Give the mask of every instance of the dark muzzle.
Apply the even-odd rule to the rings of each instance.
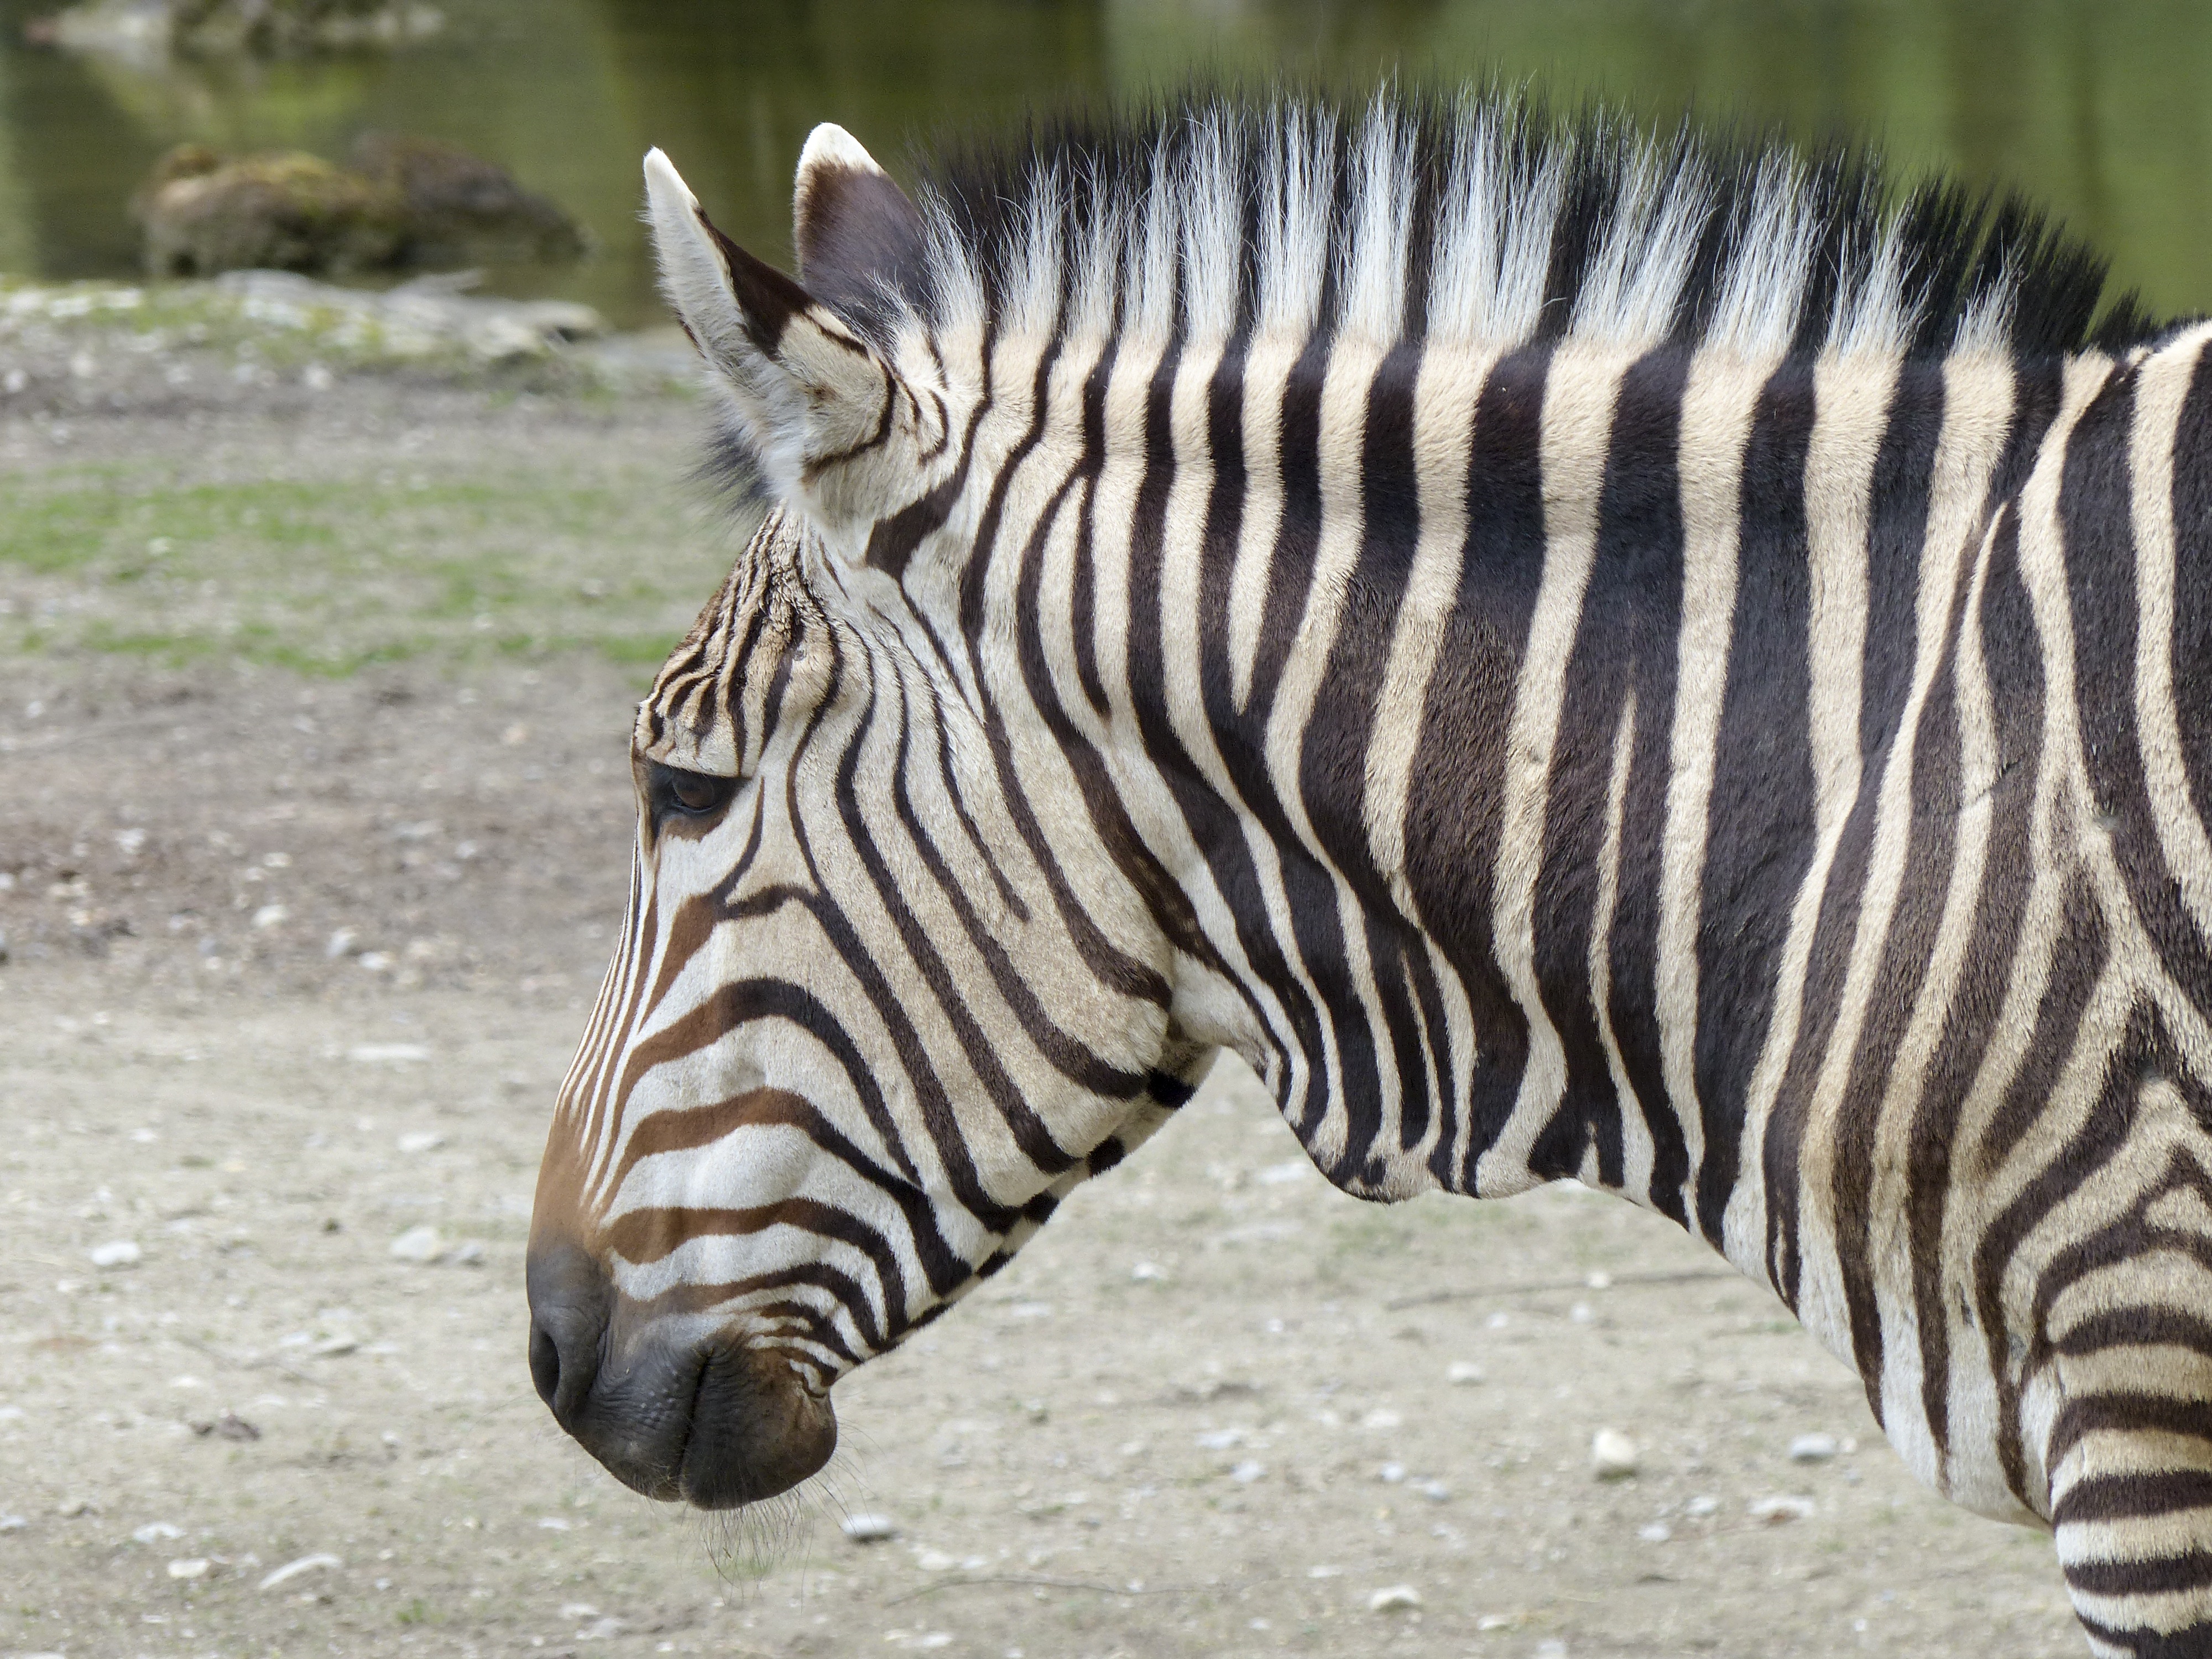
[[[835,1413],[828,1400],[809,1394],[778,1358],[743,1346],[721,1329],[702,1331],[697,1320],[653,1313],[619,1296],[605,1266],[577,1245],[534,1243],[528,1256],[527,1281],[532,1315],[529,1357],[533,1382],[562,1427],[623,1482],[649,1497],[724,1510],[776,1495],[817,1472],[836,1444]]]

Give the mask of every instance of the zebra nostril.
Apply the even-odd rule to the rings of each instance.
[[[528,1360],[535,1389],[562,1425],[571,1427],[592,1390],[614,1297],[605,1268],[573,1244],[557,1243],[532,1249],[526,1271],[531,1311]]]
[[[558,1346],[550,1334],[533,1319],[529,1344],[529,1364],[537,1392],[550,1408],[555,1405],[562,1370]]]

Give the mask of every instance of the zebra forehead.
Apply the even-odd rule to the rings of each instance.
[[[1104,331],[1198,339],[1273,329],[1369,337],[1385,349],[1401,337],[1463,337],[1497,346],[1560,336],[1639,350],[1662,343],[1726,346],[1758,357],[1795,349],[1939,356],[1965,343],[2053,354],[2130,344],[2158,331],[2131,295],[2104,305],[2105,264],[2017,198],[1993,198],[1941,178],[1899,190],[1870,152],[1842,144],[1802,152],[1775,137],[1710,137],[1690,123],[1656,138],[1601,108],[1559,118],[1522,93],[1417,94],[1391,89],[1356,108],[1317,97],[1188,94],[1101,114],[1041,118],[1012,131],[966,137],[921,157],[915,204],[921,235],[901,227],[902,254],[868,274],[887,306],[836,307],[888,347],[904,317],[939,331],[981,325],[1015,331]]]

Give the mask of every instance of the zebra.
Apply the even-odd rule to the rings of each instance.
[[[2016,198],[1894,182],[1869,154],[1551,115],[1523,94],[1384,92],[1366,101],[1201,94],[955,143],[922,158],[911,195],[836,125],[808,138],[795,180],[796,279],[730,242],[658,149],[644,166],[661,279],[715,397],[714,477],[762,512],[757,533],[639,705],[632,744],[639,823],[624,933],[556,1106],[529,1243],[530,1366],[560,1425],[638,1491],[713,1510],[772,1497],[820,1469],[836,1442],[830,1387],[1002,1267],[1079,1182],[1115,1166],[1178,1110],[1224,1049],[1250,1063],[1319,1170],[1355,1197],[1502,1196],[1563,1178],[1615,1192],[1707,1241],[1856,1370],[1882,1429],[1920,1480],[1972,1511],[2051,1528],[2075,1609],[2098,1654],[2212,1655],[2212,331],[2106,298],[2105,265]]]

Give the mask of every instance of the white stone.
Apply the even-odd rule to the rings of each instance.
[[[866,1544],[890,1540],[897,1536],[899,1528],[891,1518],[879,1514],[864,1513],[847,1516],[841,1523],[841,1530],[848,1540],[857,1544]]]
[[[151,1544],[161,1540],[179,1538],[184,1534],[179,1527],[167,1522],[154,1522],[137,1528],[132,1534],[133,1540],[141,1544]]]
[[[1656,1544],[1668,1541],[1672,1535],[1670,1526],[1662,1522],[1655,1522],[1639,1528],[1638,1536],[1644,1541]]]
[[[1370,1430],[1388,1430],[1395,1429],[1402,1425],[1403,1419],[1401,1413],[1393,1408],[1377,1407],[1366,1413],[1360,1420],[1360,1427]]]
[[[446,1138],[442,1133],[434,1131],[416,1131],[403,1134],[398,1138],[397,1146],[401,1153],[419,1154],[437,1149],[445,1144]]]
[[[1480,1364],[1470,1361],[1455,1361],[1448,1366],[1446,1375],[1448,1383],[1462,1386],[1479,1384],[1485,1381],[1486,1373]]]
[[[335,960],[352,953],[357,944],[357,936],[352,929],[341,927],[332,932],[325,943],[325,952],[326,958]]]
[[[325,1338],[312,1345],[309,1352],[319,1357],[337,1357],[354,1352],[359,1346],[358,1338],[350,1334],[340,1333]]]
[[[96,1267],[107,1268],[136,1265],[142,1260],[143,1252],[139,1245],[132,1241],[125,1239],[106,1242],[95,1246],[87,1252],[88,1260]]]
[[[1230,1479],[1240,1484],[1250,1484],[1263,1477],[1266,1472],[1265,1465],[1256,1461],[1248,1459],[1237,1462],[1230,1471]]]
[[[1593,1470],[1598,1479],[1607,1480],[1628,1478],[1638,1473],[1639,1459],[1638,1447],[1629,1437],[1613,1429],[1602,1428],[1593,1436],[1590,1455]]]
[[[1431,1503],[1443,1504],[1449,1501],[1451,1495],[1450,1488],[1440,1480],[1431,1480],[1417,1484],[1414,1489]]]
[[[1720,1507],[1718,1499],[1710,1495],[1700,1494],[1692,1498],[1684,1504],[1684,1514],[1690,1518],[1699,1519],[1709,1517],[1717,1512]]]
[[[1401,1583],[1376,1589],[1369,1595],[1367,1606],[1370,1613],[1389,1613],[1414,1610],[1422,1607],[1422,1596],[1413,1586]]]
[[[343,1567],[343,1561],[334,1554],[319,1553],[296,1559],[280,1566],[263,1577],[258,1584],[259,1590],[265,1592],[309,1572]]]
[[[1165,1271],[1158,1264],[1149,1261],[1139,1261],[1130,1270],[1133,1282],[1146,1283],[1164,1282],[1167,1276]]]
[[[1811,1518],[1817,1510],[1814,1500],[1808,1497],[1789,1495],[1771,1495],[1751,1502],[1747,1507],[1747,1513],[1753,1520],[1769,1524],[1779,1524]]]
[[[347,1050],[347,1058],[353,1062],[365,1064],[423,1062],[430,1059],[430,1050],[425,1045],[408,1043],[371,1043],[353,1046]]]
[[[0,1532],[7,1532],[27,1528],[30,1522],[22,1516],[8,1513],[0,1513]]]
[[[191,1580],[204,1577],[210,1570],[210,1563],[206,1558],[171,1559],[167,1565],[167,1573],[170,1578],[179,1580]]]
[[[1791,1462],[1802,1463],[1820,1463],[1830,1460],[1837,1455],[1838,1445],[1835,1437],[1826,1433],[1816,1432],[1796,1436],[1790,1443],[1788,1455]]]
[[[1382,1464],[1377,1471],[1378,1479],[1387,1484],[1401,1484],[1406,1480],[1407,1471],[1401,1463],[1394,1462]]]
[[[915,1559],[917,1566],[922,1571],[933,1573],[951,1571],[959,1566],[959,1559],[950,1554],[935,1549],[924,1547],[916,1549]]]
[[[406,1231],[392,1241],[389,1248],[390,1253],[395,1258],[413,1263],[425,1265],[435,1262],[444,1253],[445,1243],[434,1226],[425,1224]]]
[[[280,925],[289,918],[288,908],[280,902],[271,902],[258,908],[252,917],[252,926],[256,929],[265,930]]]

